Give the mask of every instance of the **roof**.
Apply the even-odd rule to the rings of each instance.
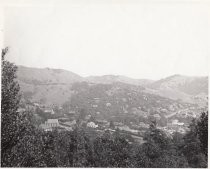
[[[47,123],[59,123],[58,120],[59,119],[49,119],[48,118]]]
[[[41,124],[40,127],[45,130],[46,129],[51,129],[51,127],[46,125],[47,124]]]
[[[71,114],[75,114],[75,111],[70,111],[67,113]]]
[[[27,109],[24,108],[18,108],[17,112],[23,112]]]

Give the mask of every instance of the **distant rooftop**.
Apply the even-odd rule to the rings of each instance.
[[[49,119],[48,118],[47,123],[59,123],[58,120],[59,119]]]

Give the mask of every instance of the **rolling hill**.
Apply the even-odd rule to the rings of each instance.
[[[111,75],[97,76],[82,77],[72,72],[60,69],[41,68],[32,68],[23,66],[19,66],[17,74],[18,79],[21,89],[23,95],[25,99],[29,99],[33,101],[40,102],[46,104],[56,104],[60,105],[64,103],[71,98],[72,94],[76,92],[71,86],[75,83],[79,83],[86,82],[90,84],[116,84],[114,85],[126,84],[127,87],[136,86],[142,87],[141,89],[146,93],[154,95],[158,95],[167,98],[200,105],[206,105],[208,92],[208,77],[192,77],[177,75],[172,76],[156,81],[149,80],[145,79],[133,79],[128,77]]]
[[[82,81],[83,79],[82,77],[72,72],[60,69],[52,69],[48,68],[42,69],[36,68],[32,68],[21,66],[19,66],[18,69],[17,75],[19,84],[21,88],[22,94],[23,95],[25,99],[29,99],[33,101],[40,102],[46,104],[61,104],[68,100],[72,93],[71,88],[71,86],[73,83]]]
[[[207,100],[208,92],[208,77],[194,77],[178,75],[174,75],[157,81],[151,84],[147,85],[147,92],[160,95],[161,96],[177,100],[181,100],[185,102],[193,103],[201,105],[206,104]]]
[[[106,75],[102,76],[90,76],[85,78],[87,82],[89,82],[99,84],[109,84],[117,82],[120,82],[128,84],[144,86],[150,84],[154,82],[153,80],[145,79],[133,79],[125,76],[113,75]]]
[[[60,69],[56,69],[44,68],[45,69],[37,68],[31,68],[23,66],[19,66],[18,69],[17,75],[19,80],[22,82],[29,84],[45,85],[52,84],[71,84],[75,82],[82,81],[83,78],[80,76],[72,72]]]
[[[170,89],[177,90],[186,94],[195,95],[197,95],[201,93],[208,94],[208,77],[194,77],[178,75],[174,75],[157,81],[147,86],[156,89]]]

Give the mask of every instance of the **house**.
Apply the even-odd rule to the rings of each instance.
[[[127,114],[129,112],[126,110],[127,109],[123,107],[123,113]]]
[[[27,110],[24,108],[18,108],[17,112],[21,113]]]
[[[162,119],[161,118],[159,114],[154,114],[153,117],[158,120]]]
[[[99,103],[100,102],[100,98],[94,98],[95,102],[95,103]]]
[[[106,103],[106,106],[109,107],[111,106],[111,103]]]
[[[97,125],[98,123],[99,127],[106,128],[110,126],[110,123],[105,120],[97,120],[96,123]]]
[[[41,124],[40,127],[41,128],[45,131],[52,131],[52,127],[48,126],[45,124]]]
[[[77,113],[74,111],[73,111],[66,112],[69,114],[67,115],[72,117]]]
[[[178,131],[179,132],[183,134],[187,133],[186,132],[185,129],[181,128],[179,128]]]
[[[173,105],[170,105],[169,108],[170,111],[175,111],[175,109]]]
[[[116,128],[118,128],[118,129],[129,132],[136,134],[138,134],[138,130],[131,129],[127,126],[120,126]]]
[[[72,126],[76,125],[76,120],[71,121],[65,122],[64,123],[65,125]]]
[[[46,126],[54,127],[58,127],[59,125],[58,119],[48,119],[45,123]]]
[[[89,120],[91,117],[91,115],[87,115],[86,117],[85,115],[85,120]]]
[[[101,112],[96,112],[97,115],[101,114],[99,113]]]
[[[176,119],[174,120],[172,120],[172,125],[184,126],[183,125],[185,124],[177,121],[179,120]]]
[[[99,126],[97,125],[93,122],[89,122],[88,124],[87,122],[87,127],[93,128],[97,128]]]
[[[54,110],[52,109],[45,109],[44,112],[45,113],[55,114]]]
[[[113,122],[114,124],[114,126],[124,126],[124,124],[120,122]]]
[[[149,124],[145,124],[144,122],[140,122],[139,125],[139,127],[144,128],[149,128]]]
[[[40,104],[36,102],[32,104],[34,104],[34,106],[40,107]]]
[[[59,131],[73,131],[73,128],[69,126],[64,124],[61,124],[57,127],[55,128]]]
[[[45,121],[45,123],[40,125],[41,128],[46,131],[52,131],[54,127],[55,128],[61,127],[60,126],[58,120],[59,119],[47,119],[49,120]]]
[[[161,110],[161,113],[168,113],[168,110],[163,108],[161,108],[160,112]]]
[[[69,121],[69,118],[65,117],[62,117],[58,119],[60,122],[65,122]]]

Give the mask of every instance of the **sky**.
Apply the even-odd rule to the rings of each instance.
[[[204,76],[208,75],[208,57],[210,54],[210,46],[209,42],[210,38],[210,6],[208,1],[197,0],[170,0],[166,1],[160,0],[111,0],[42,0],[22,0],[11,1],[5,0],[0,24],[1,23],[3,31],[3,46],[9,46],[8,60],[18,65],[42,68],[56,68],[69,70],[82,76],[99,75],[105,75],[109,74],[126,76],[139,79],[145,78],[155,80],[176,74],[180,74],[192,76]]]

